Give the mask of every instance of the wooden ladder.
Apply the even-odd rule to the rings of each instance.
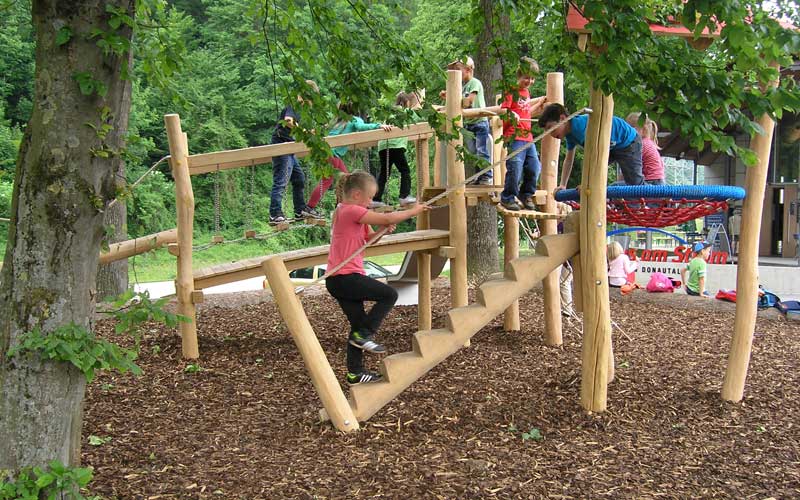
[[[447,328],[419,331],[413,335],[412,350],[388,356],[381,361],[380,370],[384,378],[379,382],[357,385],[350,389],[349,405],[358,421],[366,421],[404,390],[438,364],[457,351],[474,335],[501,313],[515,300],[526,293],[547,275],[579,251],[578,235],[574,233],[567,234],[544,236],[538,240],[535,255],[514,259],[508,263],[503,274],[486,282],[479,288],[476,303],[447,311]],[[327,413],[324,409],[319,411],[323,420],[327,420]]]

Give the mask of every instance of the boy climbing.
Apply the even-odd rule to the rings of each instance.
[[[681,276],[682,280],[685,284],[687,295],[700,296],[706,298],[712,298],[706,289],[707,261],[710,255],[711,243],[705,241],[694,243],[693,250],[695,255],[686,268],[681,271]],[[686,277],[688,272],[688,280]]]
[[[621,169],[625,185],[640,185],[644,183],[642,160],[642,143],[637,131],[621,118],[614,116],[612,123],[609,162],[616,162]],[[589,115],[581,115],[573,118],[555,129],[550,135],[558,139],[567,139],[567,152],[562,165],[562,172],[560,185],[555,190],[566,189],[572,168],[575,154],[575,147],[584,145]],[[539,126],[545,129],[555,126],[558,122],[567,118],[568,113],[565,107],[558,103],[547,104],[538,122]]]
[[[531,116],[538,116],[542,112],[546,100],[544,96],[534,99],[530,98],[529,88],[539,70],[538,62],[525,56],[521,61],[517,74],[517,88],[513,89],[505,95],[500,109],[507,111],[503,123],[503,136],[506,141],[509,155],[521,148],[528,148],[506,161],[506,170],[505,185],[501,195],[501,203],[506,209],[516,211],[521,209],[518,200],[522,202],[524,208],[535,211],[536,207],[532,198],[535,191],[541,169],[541,165],[535,145],[529,144],[534,140],[531,131]]]
[[[273,183],[270,204],[270,224],[279,224],[287,221],[282,209],[282,203],[288,182],[292,182],[292,192],[295,218],[307,217],[312,218],[323,218],[318,212],[306,204],[304,196],[305,180],[305,175],[294,154],[275,157],[273,161]],[[286,106],[281,112],[279,122],[272,136],[272,144],[295,142],[291,135],[291,129],[299,125],[299,118],[292,106]],[[315,93],[319,93],[319,89],[316,83],[310,79],[305,82]],[[298,95],[296,100],[300,103],[304,102],[302,96]],[[312,104],[309,99],[308,104]]]
[[[461,105],[462,109],[481,108],[486,107],[483,83],[474,76],[475,65],[472,58],[468,56],[463,61],[459,60],[449,64],[447,69],[458,69],[462,71],[462,96]],[[464,146],[470,153],[478,156],[481,160],[485,160],[488,164],[492,162],[489,150],[489,143],[490,133],[488,119],[484,117],[464,119],[464,128],[473,134],[473,137],[464,137]],[[477,179],[475,183],[481,185],[493,185],[493,174],[490,169],[488,172]],[[441,91],[440,96],[446,99],[446,91]],[[479,166],[476,170],[483,168]]]

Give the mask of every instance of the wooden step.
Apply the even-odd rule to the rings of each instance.
[[[380,370],[385,380],[391,383],[403,383],[404,380],[418,373],[426,373],[430,366],[426,368],[422,365],[429,365],[433,366],[429,361],[414,351],[410,351],[393,354],[384,358],[380,364]],[[417,379],[415,377],[412,381]]]
[[[454,333],[448,329],[437,329],[433,330],[418,331],[414,334],[412,340],[413,349],[420,355],[433,361],[441,351],[441,346],[453,342],[455,337]]]
[[[558,257],[566,254],[568,259],[574,255],[579,247],[578,235],[574,233],[567,233],[565,234],[551,235],[543,236],[537,240],[536,249],[536,255]]]
[[[478,289],[476,296],[478,303],[491,308],[504,300],[504,296],[508,293],[509,284],[514,283],[514,281],[502,278],[502,273],[501,278],[484,282]]]

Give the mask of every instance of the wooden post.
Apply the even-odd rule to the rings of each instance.
[[[605,411],[607,402],[607,389],[611,334],[606,255],[606,202],[607,170],[614,103],[613,97],[603,95],[602,90],[591,88],[590,108],[594,109],[587,126],[581,189],[579,233],[582,282],[582,290],[584,311],[583,320],[581,403],[585,409],[595,412]]]
[[[359,425],[309,321],[291,283],[287,269],[280,257],[275,256],[265,259],[262,266],[281,314],[303,359],[313,384],[329,417],[337,429],[344,432],[359,430]]]
[[[178,246],[176,288],[176,292],[178,303],[178,314],[188,317],[190,322],[180,322],[179,327],[182,340],[182,354],[185,359],[198,359],[199,353],[196,326],[196,309],[192,299],[194,288],[192,268],[192,249],[193,233],[194,199],[188,164],[188,143],[185,135],[181,129],[180,117],[176,114],[169,114],[164,116],[170,152],[170,163],[175,184],[178,240]]]
[[[519,218],[507,215],[503,215],[504,227],[504,268],[508,269],[511,261],[519,257]],[[503,331],[517,331],[521,330],[520,319],[519,301],[515,299],[512,303],[504,312]]]
[[[750,360],[753,336],[757,313],[758,287],[758,250],[764,198],[774,126],[774,122],[766,113],[759,117],[758,122],[764,131],[763,135],[754,135],[751,139],[750,147],[758,156],[758,164],[746,169],[745,181],[746,197],[743,204],[737,268],[737,296],[734,329],[721,394],[724,400],[739,402],[743,397],[744,387]],[[777,78],[768,85],[775,88],[779,83]]]
[[[417,257],[418,295],[418,327],[420,331],[430,330],[432,326],[431,283],[431,254],[427,252],[416,252]],[[417,198],[421,202],[423,198],[424,190],[430,183],[429,148],[428,139],[419,139],[416,144],[417,184]],[[417,230],[430,229],[430,213],[424,212],[417,216]]]
[[[467,249],[467,229],[465,191],[462,187],[449,194],[449,216],[450,246],[457,248],[457,256],[450,261],[451,303],[454,308],[468,305],[468,293],[466,257]],[[461,115],[461,101],[462,89],[461,70],[448,70],[446,107],[447,113],[447,132],[453,134],[454,130],[454,120]],[[447,149],[447,178],[448,188],[456,185],[464,181],[465,175],[463,162],[457,156],[456,147],[462,145],[462,138],[448,140]],[[461,122],[459,118],[455,123],[460,126]]]
[[[497,163],[502,157],[504,148],[505,150],[503,141],[497,142],[498,139],[502,137],[503,129],[503,123],[501,118],[497,117],[490,118],[492,142],[492,162]],[[504,177],[505,171],[503,167],[504,164],[496,164],[493,169],[493,177],[495,185],[504,185]]]
[[[545,277],[543,281],[544,314],[545,332],[545,345],[562,345],[562,324],[560,290],[560,267]],[[546,202],[544,211],[548,213],[557,213],[554,191],[558,184],[557,178],[560,147],[560,140],[548,135],[542,139],[541,152],[541,188],[547,192]],[[563,104],[563,73],[548,73],[546,95],[548,103],[558,103]],[[542,234],[547,235],[557,234],[557,220],[547,219],[541,222]]]

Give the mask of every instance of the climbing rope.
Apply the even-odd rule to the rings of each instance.
[[[135,187],[137,186],[151,173],[163,162],[170,158],[170,155],[168,155],[163,157],[154,164],[130,186],[129,190],[132,192]],[[110,202],[107,208],[111,208],[113,206],[119,201],[119,196]]]

